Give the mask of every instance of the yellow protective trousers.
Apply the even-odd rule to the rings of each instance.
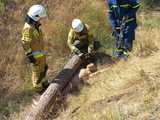
[[[48,67],[46,63],[46,58],[44,55],[43,57],[36,59],[36,63],[34,64],[32,64],[32,80],[33,88],[37,91],[41,91],[43,88],[43,83],[47,81],[46,78],[45,78]]]

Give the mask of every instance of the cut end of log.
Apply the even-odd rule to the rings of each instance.
[[[96,72],[97,70],[97,66],[93,63],[87,65],[87,70],[91,72],[92,73]]]

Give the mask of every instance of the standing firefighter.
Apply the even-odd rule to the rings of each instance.
[[[25,19],[25,23],[24,26],[22,33],[22,41],[23,47],[25,51],[25,54],[32,66],[32,79],[33,89],[34,87],[35,91],[40,92],[47,86],[48,86],[48,82],[49,81],[45,80],[45,77],[48,67],[46,63],[46,56],[44,53],[44,48],[43,37],[42,32],[40,28],[40,21],[42,18],[46,18],[47,16],[45,8],[41,5],[33,5],[29,10]]]
[[[114,56],[118,58],[124,57],[128,57],[128,52],[130,52],[132,50],[133,40],[135,40],[135,30],[137,26],[136,19],[136,13],[138,9],[140,6],[140,4],[138,0],[106,0],[108,4],[109,8],[109,19],[112,26],[113,31],[116,41],[115,45]]]

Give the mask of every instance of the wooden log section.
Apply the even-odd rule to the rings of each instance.
[[[35,107],[34,109],[33,107],[32,111],[28,111],[30,112],[25,116],[25,120],[43,120],[44,116],[47,114],[50,109],[54,104],[56,101],[58,94],[63,90],[73,77],[74,75],[80,67],[83,61],[76,55],[74,55],[68,62],[65,66],[63,70],[53,79],[53,81],[47,89],[41,96],[40,99]]]

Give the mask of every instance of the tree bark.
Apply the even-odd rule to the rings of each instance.
[[[72,79],[74,75],[80,67],[81,66],[83,61],[76,55],[74,55],[68,62],[65,66],[63,70],[53,79],[53,81],[47,89],[41,96],[39,101],[35,108],[31,111],[29,113],[26,117],[25,120],[42,120],[49,111],[56,101],[56,100],[58,96]]]

